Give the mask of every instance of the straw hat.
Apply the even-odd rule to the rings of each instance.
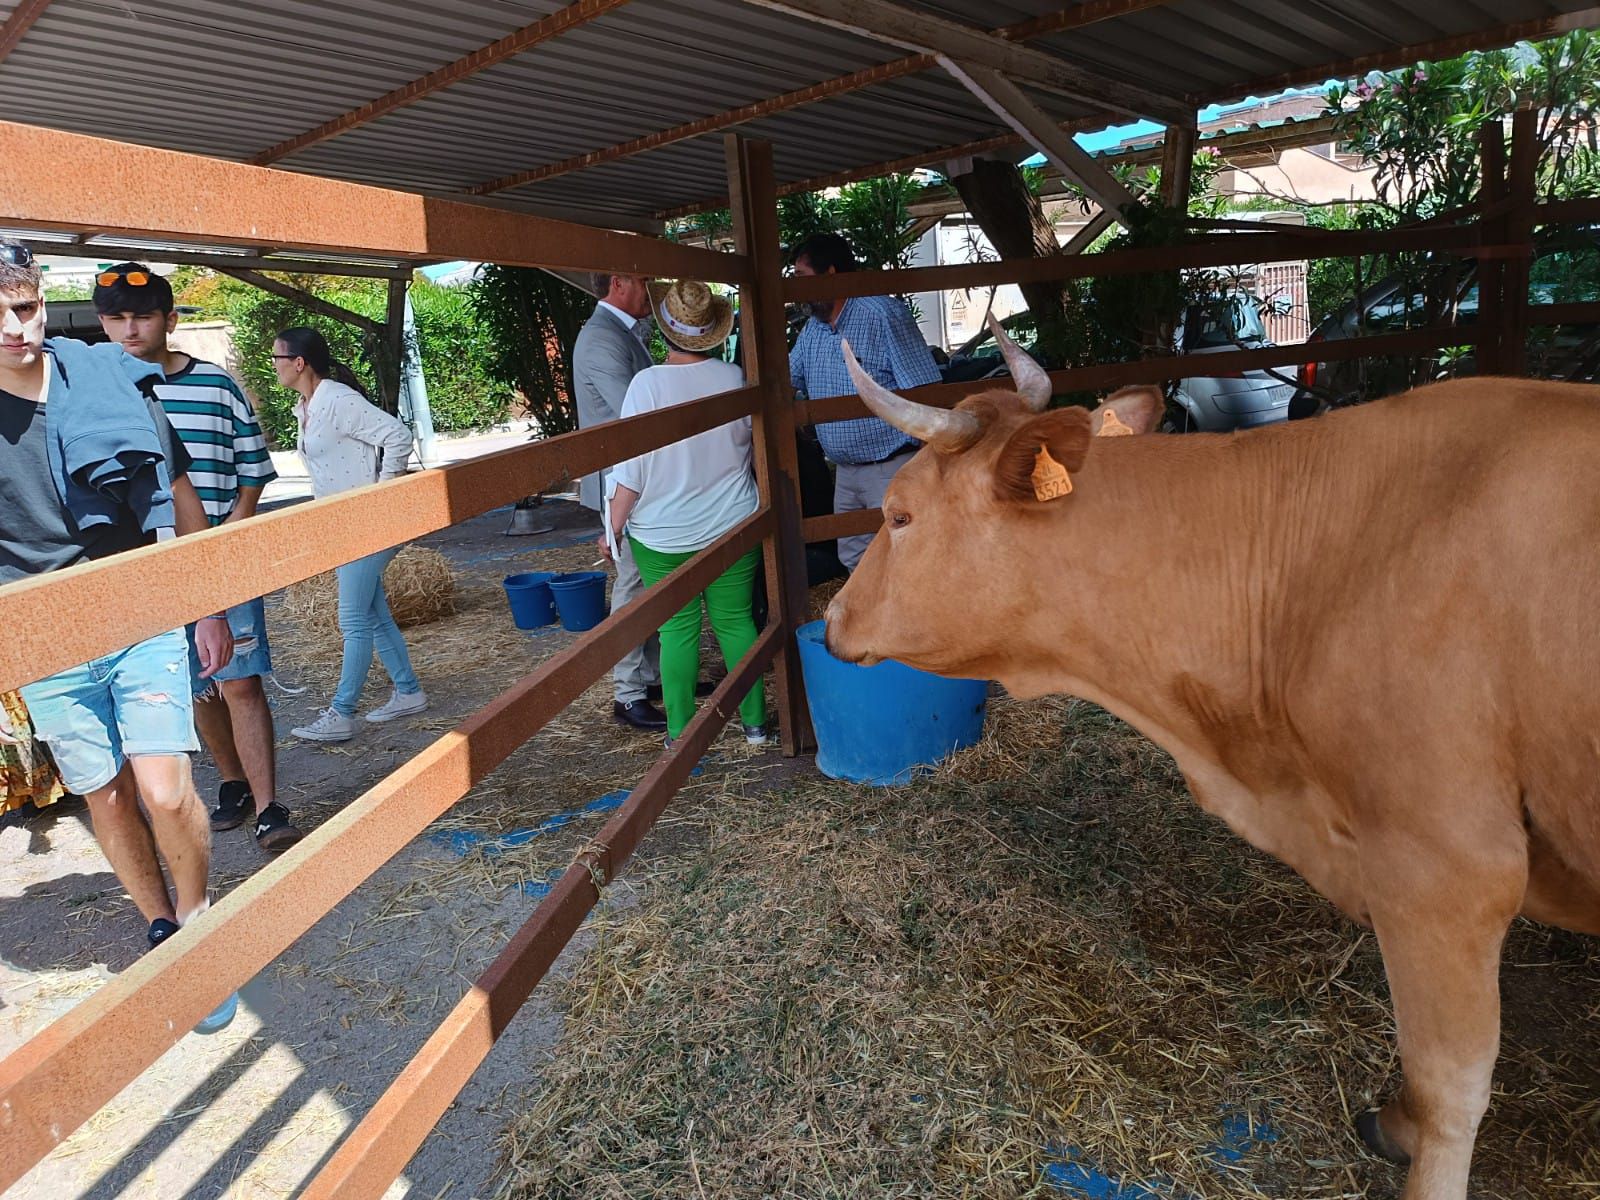
[[[653,280],[648,287],[657,325],[666,340],[680,349],[696,353],[712,350],[726,340],[731,329],[733,317],[732,306],[728,300],[715,294],[701,281],[681,280],[671,284]]]

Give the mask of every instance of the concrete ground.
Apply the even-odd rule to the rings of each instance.
[[[188,1035],[5,1195],[16,1200],[129,1197],[193,1200],[289,1196],[299,1190],[536,906],[546,881],[605,820],[619,793],[643,774],[660,743],[621,730],[610,721],[607,678],[423,836],[416,840],[243,988],[238,1018],[215,1036]],[[414,660],[434,707],[416,718],[365,727],[354,742],[331,746],[302,743],[287,732],[326,703],[334,669],[288,636],[277,597],[268,600],[278,682],[298,695],[269,685],[278,727],[280,795],[307,830],[317,825],[575,636],[558,628],[524,635],[512,629],[498,581],[515,570],[587,567],[599,526],[591,513],[558,499],[537,510],[556,527],[545,536],[507,538],[508,507],[422,540],[451,559],[465,610],[455,619],[406,630]],[[0,855],[12,865],[0,887],[6,937],[0,944],[0,1053],[9,1052],[133,961],[144,948],[144,924],[99,853],[80,802],[36,813],[26,810],[0,821]],[[389,1194],[439,1200],[489,1196],[495,1178],[499,1132],[537,1086],[538,1065],[562,1025],[536,993]],[[267,861],[244,828],[214,836],[213,885],[222,895]],[[480,851],[484,839],[522,832],[516,863]],[[624,874],[602,904],[628,904],[648,874]],[[219,782],[204,755],[196,760],[197,784],[209,805]],[[294,500],[303,482],[286,471],[267,503]],[[524,439],[515,433],[446,449],[479,452]],[[388,682],[375,664],[363,708],[387,696]],[[565,957],[582,952],[583,932]]]

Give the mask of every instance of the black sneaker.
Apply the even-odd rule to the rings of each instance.
[[[151,949],[155,948],[171,936],[179,931],[180,927],[174,921],[158,918],[150,924],[147,937]]]
[[[233,829],[244,823],[254,812],[254,798],[246,781],[230,781],[222,782],[219,792],[217,805],[210,814],[210,829],[220,832]]]
[[[260,847],[268,852],[277,852],[287,849],[301,840],[305,834],[290,822],[288,810],[275,801],[270,804],[255,818],[254,835]]]

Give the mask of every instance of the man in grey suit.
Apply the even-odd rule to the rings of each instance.
[[[595,292],[602,297],[577,338],[574,351],[574,379],[579,427],[585,429],[618,419],[628,386],[634,375],[653,364],[648,346],[651,305],[644,277],[599,273],[595,278]],[[666,730],[666,717],[649,699],[651,691],[659,688],[659,642],[654,635],[645,644],[628,652],[614,670],[614,718],[620,723],[651,732]],[[626,605],[645,588],[625,539],[619,547],[611,603],[613,613]],[[609,471],[602,470],[580,481],[580,503],[597,512],[603,512]]]

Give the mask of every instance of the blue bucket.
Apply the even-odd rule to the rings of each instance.
[[[549,583],[563,628],[575,632],[585,631],[599,624],[607,616],[606,587],[607,576],[606,572],[587,571],[555,575]]]
[[[556,605],[549,582],[557,576],[550,572],[529,572],[504,577],[503,583],[516,627],[520,629],[533,629],[553,624],[557,619]]]
[[[975,744],[982,735],[988,686],[986,681],[942,678],[889,660],[867,668],[836,659],[824,645],[824,621],[815,621],[800,627],[797,633],[802,671],[818,745],[817,768],[831,778],[883,786],[903,784],[957,750]]]

